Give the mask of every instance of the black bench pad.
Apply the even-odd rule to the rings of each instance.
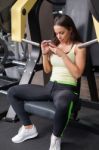
[[[34,114],[45,117],[51,119],[53,119],[55,112],[55,108],[53,104],[53,102],[47,101],[48,102],[43,101],[39,102],[35,101],[37,102],[25,102],[25,105],[24,106],[26,111],[32,114]]]

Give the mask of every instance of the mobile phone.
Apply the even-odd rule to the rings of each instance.
[[[48,44],[53,42],[50,40],[49,40],[45,42],[48,43]]]
[[[48,44],[51,43],[51,40],[47,40],[43,41],[44,44]]]

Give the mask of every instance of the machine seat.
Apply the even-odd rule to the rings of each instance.
[[[26,111],[32,114],[34,114],[44,117],[51,119],[55,118],[54,117],[55,112],[55,108],[53,104],[53,102],[49,101],[42,101],[40,102],[37,101],[33,102],[25,102],[25,105],[24,106]]]

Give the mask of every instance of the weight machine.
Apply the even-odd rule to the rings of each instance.
[[[18,14],[20,17],[20,23],[16,30],[14,30],[15,22],[13,24],[13,18],[12,21],[12,33],[11,31],[12,36],[12,40],[19,41],[17,40],[27,42],[33,44],[33,48],[32,55],[31,59],[27,61],[25,69],[19,84],[23,84],[27,83],[30,84],[33,76],[37,70],[42,69],[42,65],[40,64],[38,64],[41,54],[39,42],[40,43],[41,41],[40,29],[39,24],[39,10],[43,1],[41,0],[38,1],[36,1],[34,5],[31,9],[31,10],[28,14],[28,18],[30,31],[31,35],[31,41],[24,39],[24,31],[26,22],[24,18],[23,25],[22,27],[22,24],[21,19],[27,16],[27,12],[24,8],[24,4],[22,7],[21,11],[22,10],[25,10]],[[98,28],[98,22],[96,17],[94,14],[92,8],[90,14],[89,6],[89,2],[93,7],[93,1],[88,1],[84,0],[83,2],[79,0],[73,1],[75,0],[66,0],[65,11],[63,12],[71,16],[75,22],[76,25],[79,29],[81,36],[83,36],[83,39],[85,43],[79,46],[84,46],[86,47],[90,45],[91,44],[98,42],[99,35]],[[99,109],[97,88],[95,80],[94,73],[92,70],[92,65],[91,67],[92,61],[90,58],[90,51],[88,48],[88,58],[87,77],[90,91],[91,97],[91,101],[86,101],[82,99],[81,100],[82,105],[86,107],[90,107],[95,109]],[[42,102],[26,102],[25,104],[25,108],[27,112],[40,115],[43,116],[53,119],[54,113],[55,113],[55,109],[52,103],[48,101],[49,102],[43,102],[43,99]],[[90,20],[93,15],[93,20],[95,28],[97,35],[97,39],[93,40],[91,40],[91,37],[87,35],[88,31],[90,34],[90,31],[88,30],[92,29],[92,23],[90,26],[89,22],[89,18],[90,18]],[[14,121],[16,115],[11,106],[10,107],[6,116],[5,119],[8,120]],[[19,3],[17,4],[18,0],[11,11],[15,11],[14,7],[17,8],[17,6]],[[98,3],[98,1],[94,1],[94,4]],[[33,18],[34,22],[31,22],[31,18]],[[23,4],[21,0],[20,3],[21,4],[22,3]],[[35,15],[35,11],[36,9],[36,13]],[[16,31],[19,30],[20,32]],[[34,32],[37,31],[37,33]],[[16,36],[13,35],[17,34],[16,35]],[[92,16],[91,13],[93,14]],[[90,42],[85,42],[88,41]],[[35,25],[34,23],[35,21]],[[83,24],[83,28],[82,26]],[[34,37],[33,35],[34,33]],[[94,92],[93,90],[94,88]]]
[[[99,24],[96,18],[92,12],[94,10],[91,10],[90,6],[91,4],[93,7],[93,2],[94,4],[94,5],[98,6],[99,2],[97,1],[88,1],[84,0],[83,2],[79,0],[67,0],[66,2],[65,9],[64,13],[70,15],[73,19],[77,27],[82,38],[85,43],[80,45],[80,47],[87,47],[87,66],[84,74],[87,78],[89,88],[91,99],[90,101],[83,99],[79,99],[81,100],[81,104],[82,106],[98,110],[99,108],[99,101],[97,88],[95,78],[94,72],[98,70],[96,70],[96,66],[92,66],[92,62],[90,46],[91,45],[99,42]],[[47,117],[52,119],[54,115],[55,112],[54,111],[55,109],[52,103],[50,102],[31,102],[27,103],[26,101],[25,106],[25,108],[27,112],[32,112],[30,113],[36,114]],[[97,39],[92,40],[92,34],[91,32],[94,27],[96,27],[95,28],[97,35]],[[97,13],[98,15],[98,9],[94,8]],[[93,20],[94,26],[92,26],[92,18]],[[91,11],[91,14],[90,12]],[[86,42],[87,41],[89,42]]]
[[[19,83],[19,77],[18,77],[11,75],[14,73],[10,73],[10,77],[9,74],[8,72],[7,74],[7,69],[8,71],[10,67],[11,68],[17,65],[15,63],[16,58],[17,60],[20,59],[20,55],[21,56],[18,51],[19,45],[19,43],[15,42],[14,43],[11,39],[11,18],[10,9],[12,6],[16,1],[17,0],[11,0],[5,1],[7,0],[1,0],[0,3],[0,93],[2,93],[2,90],[6,90],[10,87]],[[20,46],[24,44],[22,43],[21,43]],[[16,68],[16,72],[18,72],[17,70]]]
[[[36,1],[31,1],[25,0],[27,1],[16,1],[15,5],[11,8],[11,21],[13,20],[13,22],[11,22],[11,35],[13,41],[22,42],[29,43],[27,44],[32,44],[32,48],[31,55],[33,57],[31,57],[27,60],[25,68],[21,79],[19,83],[20,84],[27,84],[31,83],[31,81],[35,72],[42,69],[42,64],[40,64],[38,63],[40,58],[41,53],[40,48],[40,44],[37,44],[41,42],[40,28],[39,25],[39,13],[40,7],[43,1],[41,0]],[[26,19],[28,16],[28,22],[30,30],[31,37],[32,41],[30,41],[24,38],[25,29],[26,25]],[[10,107],[6,117],[6,121],[7,119],[10,120],[14,120],[15,118],[13,109]],[[20,62],[16,61],[14,61],[12,62],[20,64]],[[32,16],[34,22],[30,22]],[[59,6],[59,4],[64,5],[65,3],[61,2],[63,3],[58,3]],[[16,27],[17,22],[19,22],[18,26]],[[36,33],[33,32],[37,31],[36,32]],[[29,11],[29,15],[28,13]],[[34,23],[35,21],[35,25]],[[56,2],[55,3],[56,5]],[[17,12],[19,13],[16,13]]]
[[[40,50],[39,49],[40,49],[40,47],[38,48],[36,47],[35,42],[33,42],[32,51],[31,53],[32,56],[35,56],[33,58],[32,57],[28,59],[26,63],[23,63],[19,61],[15,61],[15,60],[11,62],[11,64],[15,64],[15,65],[22,65],[22,66],[25,66],[26,69],[25,68],[21,79],[19,84],[30,83],[32,79],[32,76],[38,68],[38,70],[42,67],[42,64],[41,65],[37,64],[38,60],[39,60]],[[26,18],[27,17],[27,14],[28,12],[26,12],[26,15],[24,14],[25,9],[27,10],[28,9],[28,10],[31,10],[31,12],[29,14],[28,18],[29,18],[29,20],[31,19],[31,15],[33,19],[35,21],[35,24],[33,25],[34,28],[33,28],[33,31],[37,30],[37,35],[34,38],[31,39],[35,41],[36,40],[37,42],[40,42],[41,41],[41,37],[40,37],[41,35],[40,35],[40,31],[39,31],[40,29],[39,29],[39,23],[38,23],[38,14],[39,14],[39,8],[42,2],[42,1],[38,1],[37,4],[36,4],[36,0],[35,1],[29,1],[28,5],[29,7],[27,8],[27,5],[26,4],[27,4],[27,1],[17,1],[16,5],[19,5],[22,3],[21,7],[20,8],[19,12],[21,14],[21,10],[24,5],[23,11],[22,11],[22,16],[20,15],[20,17],[18,16],[20,21],[21,21],[22,18],[22,21],[21,24],[23,23],[23,24],[27,22],[24,22],[24,18]],[[7,94],[7,92],[5,90],[4,82],[3,82],[3,85],[0,90],[1,93]],[[21,32],[23,33],[23,35],[21,34],[21,36],[23,36],[24,37],[25,28],[23,28],[23,26],[21,27],[21,32],[20,33],[19,32],[17,32],[17,35],[19,33],[20,34]],[[23,42],[25,42],[25,43],[32,43],[32,42],[29,41],[25,39],[22,39]],[[37,69],[34,69],[36,64],[38,65]],[[29,21],[29,26],[32,26],[32,24],[30,23],[30,21]],[[32,8],[32,5],[37,5],[37,6],[35,6]],[[16,14],[14,12],[12,12],[12,15],[14,13],[14,15]],[[2,77],[3,78],[3,81],[4,81],[4,76]],[[9,29],[9,32],[11,31],[11,29]],[[17,20],[18,20],[17,16],[16,16]],[[6,85],[6,89],[8,86]],[[8,52],[8,49],[7,49],[7,52]],[[13,86],[14,84],[12,85],[11,86]],[[6,30],[4,30],[6,32]],[[4,40],[2,40],[4,42]],[[32,8],[32,11],[31,8]],[[15,15],[14,18],[15,18]],[[17,21],[16,24],[17,24]],[[5,58],[4,56],[3,57]],[[6,80],[9,81],[9,80]],[[26,6],[26,8],[25,7]],[[23,17],[21,18],[21,17]],[[11,18],[10,19],[11,20]],[[5,29],[3,28],[3,29]],[[34,39],[34,38],[36,38]],[[20,42],[18,41],[18,42]],[[34,49],[34,51],[33,50]],[[4,63],[3,64],[4,65]],[[7,79],[9,79],[7,78]],[[10,85],[9,86],[10,87]],[[16,7],[16,6],[15,6]],[[15,8],[16,9],[16,8]],[[13,10],[12,10],[13,11]],[[17,14],[17,13],[16,13]],[[37,18],[36,18],[37,17]],[[26,21],[26,20],[25,21]],[[3,26],[3,25],[2,25]],[[21,26],[21,25],[20,25]],[[11,27],[11,26],[10,27]],[[24,30],[23,29],[24,29]],[[23,31],[23,32],[22,31]],[[13,37],[13,36],[12,36]],[[16,41],[16,40],[15,40]],[[5,45],[6,45],[6,44]],[[6,46],[7,47],[7,46]],[[6,50],[6,49],[5,49]],[[7,56],[7,55],[6,55]],[[7,57],[6,58],[7,58]],[[4,61],[3,61],[4,62]],[[18,83],[17,83],[18,84]]]

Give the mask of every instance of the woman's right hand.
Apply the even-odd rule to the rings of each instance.
[[[49,53],[50,49],[49,48],[49,44],[50,40],[45,40],[41,42],[41,46],[42,54],[45,55]]]

